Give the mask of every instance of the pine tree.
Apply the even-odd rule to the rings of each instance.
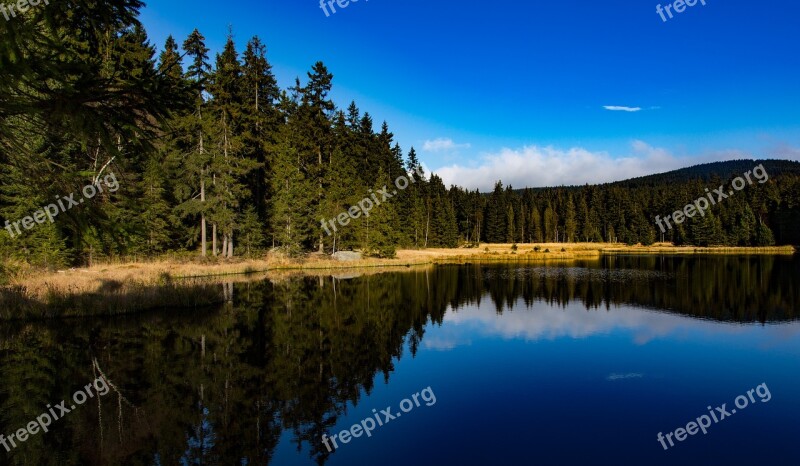
[[[506,212],[506,232],[505,243],[516,243],[515,236],[516,231],[515,220],[515,215],[513,207],[509,202]]]
[[[299,150],[300,163],[309,181],[313,180],[316,187],[315,202],[318,208],[313,217],[320,218],[325,213],[319,210],[324,196],[326,173],[330,161],[332,140],[332,130],[330,118],[335,107],[329,96],[332,86],[333,75],[329,73],[323,62],[317,62],[308,73],[308,83],[304,87],[296,89],[301,99],[294,123],[299,138],[294,141]],[[321,253],[325,250],[325,236],[321,230],[317,239],[305,238],[310,247],[316,242],[317,248]]]
[[[775,243],[774,236],[772,230],[763,222],[759,222],[756,232],[755,239],[755,246],[773,246]]]
[[[483,231],[482,230],[484,219],[485,199],[476,188],[476,190],[470,194],[472,212],[472,216],[474,228],[471,237],[473,244],[477,245],[480,243]]]
[[[544,240],[542,225],[542,220],[538,209],[535,205],[531,207],[530,226],[529,232],[530,230],[531,241],[534,243],[542,243]]]
[[[655,242],[655,230],[653,226],[644,215],[641,209],[635,207],[632,214],[631,227],[632,236],[631,244],[641,243],[642,245],[649,246]]]
[[[527,218],[525,206],[520,203],[515,210],[516,228],[516,241],[524,243],[527,239]]]
[[[191,127],[191,108],[186,109],[177,109],[166,123],[163,132],[163,136],[156,142],[155,155],[149,156],[162,162],[161,170],[158,174],[145,175],[142,182],[156,185],[159,190],[164,190],[159,195],[171,210],[165,215],[171,235],[170,244],[177,248],[182,248],[195,242],[197,234],[192,224],[182,221],[181,215],[174,215],[179,210],[175,208],[181,203],[179,192],[191,192],[191,181],[184,178],[184,158],[192,149],[189,144],[191,134],[186,130]],[[173,37],[169,36],[165,43],[164,50],[159,57],[158,70],[172,81],[172,86],[185,92],[190,91],[190,84],[184,75],[179,47]],[[154,160],[151,164],[154,170],[156,164]],[[146,184],[143,189],[148,190]]]
[[[244,53],[241,79],[242,115],[241,131],[243,157],[255,162],[256,168],[248,176],[247,183],[250,194],[250,200],[255,207],[258,217],[262,222],[268,219],[267,200],[269,196],[267,179],[270,172],[266,165],[267,159],[266,148],[274,139],[281,117],[275,105],[280,97],[280,90],[272,71],[272,67],[266,57],[266,47],[257,36],[249,41]]]
[[[241,134],[244,121],[241,72],[241,67],[232,37],[230,34],[223,51],[217,58],[216,69],[211,76],[209,90],[213,97],[209,109],[215,122],[213,140],[216,150],[210,166],[212,177],[209,208],[214,227],[214,254],[216,255],[216,233],[218,226],[222,234],[222,257],[232,258],[234,254],[234,233],[238,228],[238,222],[242,202],[250,197],[246,182],[247,175],[259,167],[259,162],[251,158],[243,157],[244,146]]]
[[[160,124],[164,122],[171,111],[180,107],[183,96],[170,86],[169,79],[151,67],[132,74],[118,54],[112,61],[107,59],[121,43],[120,36],[143,30],[136,17],[143,4],[140,0],[110,0],[98,3],[81,0],[66,4],[37,8],[11,22],[0,22],[3,38],[0,42],[0,124],[0,148],[28,153],[27,135],[14,130],[20,117],[34,124],[34,134],[47,134],[56,131],[69,134],[69,139],[82,144],[98,144],[105,153],[120,156],[118,137],[125,141],[138,141],[144,145],[153,139]]]
[[[427,200],[428,196],[427,181],[420,162],[417,157],[415,149],[412,146],[407,156],[406,168],[411,184],[406,190],[406,195],[413,199],[407,222],[409,226],[408,236],[411,243],[415,248],[421,248],[426,246],[426,235],[428,227],[429,219],[427,208]]]
[[[145,235],[145,244],[144,253],[151,256],[161,253],[171,248],[172,244],[173,231],[171,230],[169,221],[170,209],[166,196],[164,173],[162,162],[155,153],[148,161],[142,180],[142,195],[140,201],[140,217]]]
[[[752,210],[749,205],[745,204],[744,210],[740,216],[737,226],[734,230],[734,236],[738,245],[743,246],[750,246],[755,243],[756,229],[757,225],[756,222],[756,218]]]
[[[578,200],[577,211],[578,233],[578,242],[589,242],[592,235],[589,214],[588,205],[586,199],[586,191],[577,194]]]
[[[322,215],[320,221],[327,226],[322,227],[326,234],[330,233],[331,254],[347,248],[358,247],[357,236],[365,221],[364,217],[352,221],[350,226],[342,228],[335,222],[333,227],[327,223],[330,219],[334,219],[340,214],[348,211],[352,206],[356,206],[360,199],[357,193],[367,193],[367,189],[361,185],[356,172],[355,162],[352,158],[347,156],[337,148],[332,155],[330,168],[328,175],[326,195],[319,210]]]
[[[303,250],[303,246],[311,231],[307,219],[316,213],[312,205],[312,186],[300,167],[298,151],[291,143],[292,128],[287,125],[278,134],[277,141],[270,150],[272,158],[269,162],[273,172],[271,179],[273,196],[272,201],[272,217],[271,228],[274,242],[291,255],[299,254]]]
[[[160,55],[158,62],[158,72],[171,80],[174,87],[178,87],[182,86],[184,78],[183,76],[182,61],[178,45],[173,36],[169,35],[165,42],[164,49]]]
[[[502,182],[497,182],[493,192],[490,196],[487,205],[485,220],[486,224],[484,229],[486,242],[491,243],[503,243],[507,238],[507,212],[505,204],[505,197]]]
[[[254,257],[256,253],[262,249],[265,243],[265,239],[263,231],[263,226],[254,206],[251,205],[246,208],[241,216],[239,242],[244,251],[244,255],[248,257]]]
[[[689,240],[695,245],[704,247],[724,244],[721,237],[721,224],[716,216],[713,212],[709,211],[705,215],[699,219],[695,218],[693,222],[689,225],[690,235]]]
[[[566,242],[570,243],[575,241],[577,236],[578,230],[577,216],[574,203],[571,195],[568,195],[567,202],[564,227],[565,227]]]
[[[396,248],[399,238],[398,234],[399,218],[393,200],[382,201],[377,193],[385,187],[391,186],[388,174],[379,168],[376,181],[371,191],[377,195],[371,199],[378,199],[381,203],[375,207],[363,221],[366,226],[363,247],[363,255],[367,257],[394,258],[396,254]]]
[[[604,241],[604,221],[601,220],[601,214],[604,210],[603,205],[603,200],[600,192],[592,189],[591,194],[590,208],[587,225],[584,228],[585,233],[589,242],[600,242]]]
[[[450,248],[458,246],[458,230],[455,215],[455,211],[453,207],[441,178],[435,175],[431,175],[429,185],[429,199],[431,211],[430,222],[430,232],[428,244],[429,247],[440,247]]]
[[[545,209],[543,222],[544,224],[544,242],[559,242],[558,235],[558,220],[552,206],[549,201]]]
[[[178,197],[182,202],[176,209],[180,216],[200,216],[200,232],[201,254],[204,258],[207,254],[207,216],[206,191],[210,181],[209,167],[211,160],[210,152],[206,146],[210,131],[209,119],[205,110],[207,105],[204,96],[208,77],[211,68],[208,62],[208,49],[204,44],[205,39],[196,28],[183,44],[183,49],[191,60],[186,77],[192,83],[195,94],[194,112],[188,116],[184,123],[188,136],[189,153],[184,156],[181,169],[184,174],[183,185],[177,187]]]

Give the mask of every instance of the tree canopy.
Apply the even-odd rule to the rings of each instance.
[[[446,185],[435,173],[425,173],[415,149],[402,150],[385,121],[376,129],[372,116],[352,102],[341,108],[330,97],[336,76],[321,62],[313,63],[305,77],[284,90],[277,84],[264,42],[254,36],[241,48],[230,35],[221,52],[212,58],[201,31],[195,30],[182,43],[169,36],[159,56],[138,19],[139,0],[114,0],[100,3],[76,0],[55,3],[1,24],[0,55],[0,226],[20,220],[60,197],[75,193],[110,172],[115,173],[121,189],[104,193],[14,238],[0,230],[0,257],[50,267],[90,263],[97,258],[157,256],[166,253],[226,257],[260,254],[273,247],[294,254],[313,251],[361,250],[368,255],[392,258],[397,248],[454,247],[482,242],[524,242],[613,241],[648,244],[662,240],[683,244],[763,245],[800,243],[800,170],[797,163],[772,161],[765,165],[772,178],[767,184],[751,186],[699,217],[662,234],[654,223],[655,215],[667,215],[704,194],[704,188],[729,182],[732,177],[755,165],[752,161],[728,162],[607,185],[516,190],[498,181],[491,194]],[[327,236],[320,223],[337,217],[386,186],[391,192],[402,175],[413,181],[365,216]]]

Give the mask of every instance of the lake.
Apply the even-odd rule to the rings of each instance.
[[[800,458],[795,442],[800,410],[800,257],[742,256],[606,256],[597,261],[557,264],[492,264],[450,265],[383,273],[276,279],[224,284],[229,302],[215,309],[152,313],[116,318],[4,324],[0,333],[1,408],[0,429],[8,446],[0,448],[0,464],[27,465],[410,465],[673,465],[677,464],[796,465]],[[63,399],[69,412],[54,409]]]

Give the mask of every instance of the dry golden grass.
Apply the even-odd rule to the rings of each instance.
[[[748,248],[716,247],[709,248],[677,247],[664,243],[648,246],[631,246],[609,243],[544,243],[540,244],[517,244],[517,250],[513,252],[511,244],[483,244],[478,248],[432,249],[420,250],[399,250],[395,259],[364,259],[345,263],[320,254],[310,254],[300,259],[294,259],[279,255],[270,255],[260,260],[237,259],[215,263],[160,261],[96,265],[86,268],[65,270],[49,273],[28,271],[10,279],[9,287],[26,287],[35,298],[45,290],[54,289],[77,293],[98,291],[110,283],[152,285],[162,284],[167,280],[204,277],[219,277],[277,271],[330,271],[340,269],[376,268],[423,265],[465,260],[476,261],[513,260],[561,260],[593,258],[605,254],[631,253],[654,254],[794,254],[794,247]]]
[[[223,301],[223,295],[218,283],[252,280],[254,273],[273,280],[280,280],[297,275],[345,275],[379,273],[396,268],[437,264],[495,262],[542,262],[600,258],[603,254],[794,254],[794,247],[749,248],[715,247],[710,248],[678,247],[665,243],[645,247],[605,243],[546,243],[542,244],[518,244],[515,252],[510,244],[483,244],[478,248],[399,250],[395,259],[365,259],[349,262],[341,262],[320,254],[310,254],[300,259],[293,259],[275,253],[258,260],[160,260],[130,263],[112,263],[48,273],[17,267],[17,275],[9,279],[9,284],[0,288],[0,319],[104,315],[158,308],[205,306]]]
[[[661,243],[650,246],[627,246],[619,248],[615,247],[607,248],[603,250],[603,254],[666,254],[689,255],[699,254],[740,255],[791,255],[796,252],[795,248],[791,246],[755,247],[732,247],[720,246],[706,247],[684,246],[677,247],[667,243]]]
[[[516,261],[564,261],[582,259],[600,258],[602,248],[595,244],[565,244],[545,243],[543,244],[517,244],[517,249],[513,250],[513,244],[483,244],[478,248],[436,249],[418,250],[404,250],[398,251],[398,259],[408,261],[426,261],[430,263],[447,263]],[[536,246],[539,250],[535,251]]]
[[[8,280],[8,285],[0,287],[0,319],[25,319],[80,316],[109,315],[159,308],[187,308],[207,306],[224,301],[221,283],[251,280],[253,275],[269,272],[269,278],[281,280],[299,273],[328,275],[340,269],[362,269],[385,271],[387,267],[416,265],[416,261],[366,259],[352,262],[341,262],[316,254],[311,254],[300,260],[274,255],[263,260],[234,260],[211,263],[207,261],[192,262],[169,260],[129,263],[117,263],[97,265],[91,267],[50,272],[35,271],[18,267],[19,272]]]

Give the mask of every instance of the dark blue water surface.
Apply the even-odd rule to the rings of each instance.
[[[800,419],[800,324],[798,317],[800,262],[795,258],[747,257],[617,257],[579,264],[442,266],[429,269],[361,276],[300,278],[236,284],[233,303],[199,315],[151,316],[9,330],[2,361],[8,383],[25,384],[34,375],[50,380],[41,400],[51,404],[90,380],[93,357],[118,388],[97,406],[83,407],[49,434],[7,455],[8,463],[21,464],[528,465],[754,465],[800,465],[796,440]],[[19,403],[18,389],[4,388],[2,427],[6,433],[36,416],[37,403]],[[724,405],[730,416],[693,435],[665,450],[657,439]],[[375,425],[375,412],[389,407],[394,418],[384,425],[328,451],[321,440],[358,424]],[[55,340],[62,349],[47,367],[11,368],[11,364],[36,353],[29,345],[52,345]],[[119,394],[132,404],[118,407]]]
[[[719,323],[629,306],[588,310],[578,302],[563,306],[538,300],[530,305],[520,302],[500,315],[490,301],[448,310],[442,325],[429,324],[422,347],[415,357],[400,360],[389,384],[378,384],[373,394],[339,421],[333,431],[344,429],[370,415],[370,409],[393,405],[423,387],[432,386],[438,400],[434,406],[418,408],[374,433],[374,437],[356,439],[338,449],[329,464],[362,464],[370,458],[381,458],[380,464],[447,464],[799,464],[796,437],[800,408],[799,396],[800,324],[788,323],[775,325]],[[765,382],[772,399],[764,403],[757,392],[755,404],[715,425],[665,452],[655,434],[670,431],[707,413],[707,405],[733,407],[734,398]],[[280,451],[278,464],[293,464],[291,447],[285,443]]]

